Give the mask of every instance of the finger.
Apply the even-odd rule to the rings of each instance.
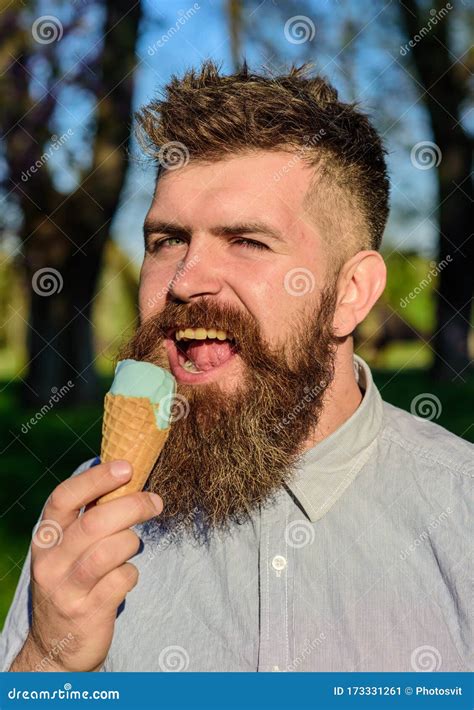
[[[110,614],[115,616],[117,607],[121,604],[128,592],[135,587],[138,581],[139,574],[137,569],[132,563],[126,563],[120,567],[113,570],[100,580],[87,596],[86,599],[95,610],[94,615],[105,614]],[[94,621],[94,616],[90,620]]]
[[[97,465],[78,475],[64,481],[54,489],[46,504],[42,519],[55,521],[64,529],[76,519],[81,508],[106,493],[118,488],[132,477],[132,467],[128,461],[114,461],[109,463]]]
[[[84,594],[90,592],[95,585],[112,570],[121,566],[130,558],[138,552],[141,542],[137,534],[131,530],[127,529],[100,540],[87,549],[84,553],[72,566],[68,578],[69,582],[74,584],[77,589]]]
[[[70,559],[76,559],[86,551],[93,543],[159,515],[163,508],[163,501],[159,496],[153,493],[137,492],[92,508],[74,521],[65,531],[63,547]]]

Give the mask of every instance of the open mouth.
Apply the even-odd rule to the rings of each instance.
[[[180,327],[168,332],[166,343],[172,372],[178,379],[184,382],[192,382],[205,381],[212,378],[212,373],[226,364],[234,357],[238,348],[236,341],[232,334],[224,330],[213,328]]]

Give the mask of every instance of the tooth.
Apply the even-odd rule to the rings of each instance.
[[[196,373],[202,372],[200,371],[192,361],[188,359],[183,366],[183,370],[184,369],[189,372]]]
[[[215,339],[216,338],[220,340],[231,339],[230,335],[224,330],[218,330],[214,328],[204,329],[206,328],[197,327],[199,328],[189,328],[176,330],[175,337],[177,341],[193,339],[203,340],[207,338]]]

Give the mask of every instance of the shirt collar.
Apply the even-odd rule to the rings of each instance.
[[[354,354],[354,367],[359,385],[365,392],[361,403],[355,412],[335,431],[326,438],[304,453],[299,462],[293,479],[287,485],[292,495],[303,509],[311,522],[315,522],[324,516],[354,480],[375,449],[377,436],[381,428],[383,408],[381,396],[373,381],[370,367],[359,357]]]

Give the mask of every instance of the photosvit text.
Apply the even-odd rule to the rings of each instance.
[[[357,695],[362,696],[372,696],[376,695],[381,696],[409,695],[434,696],[462,696],[462,688],[459,686],[448,688],[420,686],[413,687],[407,686],[403,688],[399,686],[349,686],[345,687],[337,686],[333,686],[333,695],[339,696],[346,695],[353,696]]]

